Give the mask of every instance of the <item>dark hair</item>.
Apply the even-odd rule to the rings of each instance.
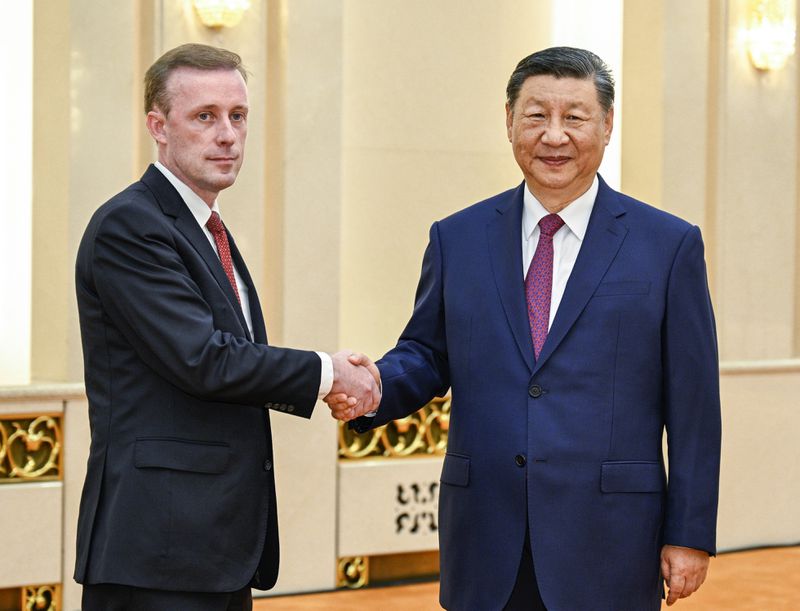
[[[170,102],[166,87],[167,79],[176,68],[185,67],[203,70],[218,70],[222,69],[237,70],[247,82],[247,73],[238,54],[224,49],[196,43],[187,43],[172,49],[163,54],[148,70],[145,76],[144,107],[146,113],[157,107],[168,115],[170,108]]]
[[[556,78],[563,78],[568,77],[582,79],[593,78],[599,102],[604,112],[608,112],[614,101],[614,81],[610,70],[603,60],[593,53],[587,50],[570,47],[552,47],[534,53],[521,60],[510,77],[506,91],[508,104],[513,108],[524,82],[530,77],[540,75],[550,75]]]

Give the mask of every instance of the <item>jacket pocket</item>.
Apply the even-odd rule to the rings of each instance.
[[[657,461],[617,461],[603,463],[601,467],[601,491],[605,493],[633,493],[662,492],[665,488],[665,477],[661,463]]]
[[[230,447],[228,443],[153,437],[155,438],[138,438],[135,443],[134,463],[137,468],[159,468],[209,474],[219,474],[225,472],[230,456]]]
[[[447,453],[445,456],[443,467],[440,479],[442,483],[464,487],[468,485],[469,481],[470,458],[466,456],[457,454]]]
[[[650,293],[650,281],[619,281],[617,282],[606,282],[600,284],[594,294],[594,296],[636,295],[645,295]]]

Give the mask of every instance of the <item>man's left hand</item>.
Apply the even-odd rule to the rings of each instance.
[[[671,606],[680,598],[686,598],[696,591],[704,581],[706,577],[710,558],[708,553],[702,550],[665,544],[661,552],[661,570],[668,587],[667,605]]]

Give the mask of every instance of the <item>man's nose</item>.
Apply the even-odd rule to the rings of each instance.
[[[217,142],[228,144],[236,140],[236,132],[232,125],[230,120],[227,117],[220,120],[217,125]]]
[[[563,123],[560,119],[556,118],[548,121],[546,125],[542,139],[543,143],[556,146],[564,144],[568,141],[568,137],[564,129]]]

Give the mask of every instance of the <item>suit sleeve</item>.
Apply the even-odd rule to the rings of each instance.
[[[430,229],[429,242],[424,255],[420,280],[417,288],[413,313],[396,346],[376,363],[381,373],[383,395],[375,418],[363,417],[353,421],[352,427],[360,433],[415,412],[435,397],[444,395],[450,386],[449,367],[448,363],[443,285],[444,268],[438,222]]]
[[[294,414],[310,417],[316,400],[320,377],[320,358],[313,352],[288,349],[257,344],[217,328],[212,310],[181,256],[163,218],[145,213],[135,214],[133,207],[120,206],[111,210],[96,227],[90,250],[90,277],[109,324],[114,325],[148,366],[178,388],[203,400],[263,406],[267,402],[290,403],[295,406]]]
[[[712,554],[716,552],[716,527],[720,464],[721,424],[717,341],[714,318],[707,283],[701,234],[697,227],[693,227],[685,235],[674,260],[670,276],[663,333],[665,384],[665,421],[667,433],[669,470],[666,520],[663,543],[702,549]]]

